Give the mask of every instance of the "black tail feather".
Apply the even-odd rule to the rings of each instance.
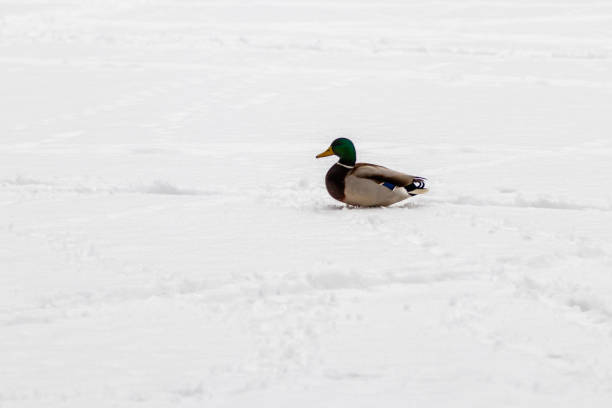
[[[426,188],[426,183],[424,178],[416,177],[415,177],[412,183],[404,187],[409,194],[413,190]]]

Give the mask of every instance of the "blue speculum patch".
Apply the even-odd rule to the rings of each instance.
[[[394,189],[396,186],[393,184],[389,182],[384,182],[381,184],[391,190],[395,190]]]

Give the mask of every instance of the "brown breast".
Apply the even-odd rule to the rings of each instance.
[[[347,168],[336,164],[334,164],[329,170],[326,175],[325,181],[327,190],[332,197],[337,200],[344,202],[345,195],[344,191],[345,187],[345,178],[352,169]]]

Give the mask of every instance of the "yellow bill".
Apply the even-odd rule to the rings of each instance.
[[[331,146],[327,149],[327,150],[317,155],[316,154],[316,158],[326,157],[329,156],[334,155],[334,152]]]

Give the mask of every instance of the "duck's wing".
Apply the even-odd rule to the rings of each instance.
[[[362,206],[387,206],[403,200],[411,196],[425,193],[428,191],[425,187],[424,179],[394,171],[382,166],[375,165],[367,163],[357,163],[354,168],[345,178],[344,197],[343,201],[348,204]]]
[[[424,188],[424,178],[410,175],[395,171],[385,167],[368,163],[357,163],[351,174],[357,177],[371,180],[379,184],[384,184],[385,186],[404,187],[410,188],[412,185],[416,184],[414,188]]]

